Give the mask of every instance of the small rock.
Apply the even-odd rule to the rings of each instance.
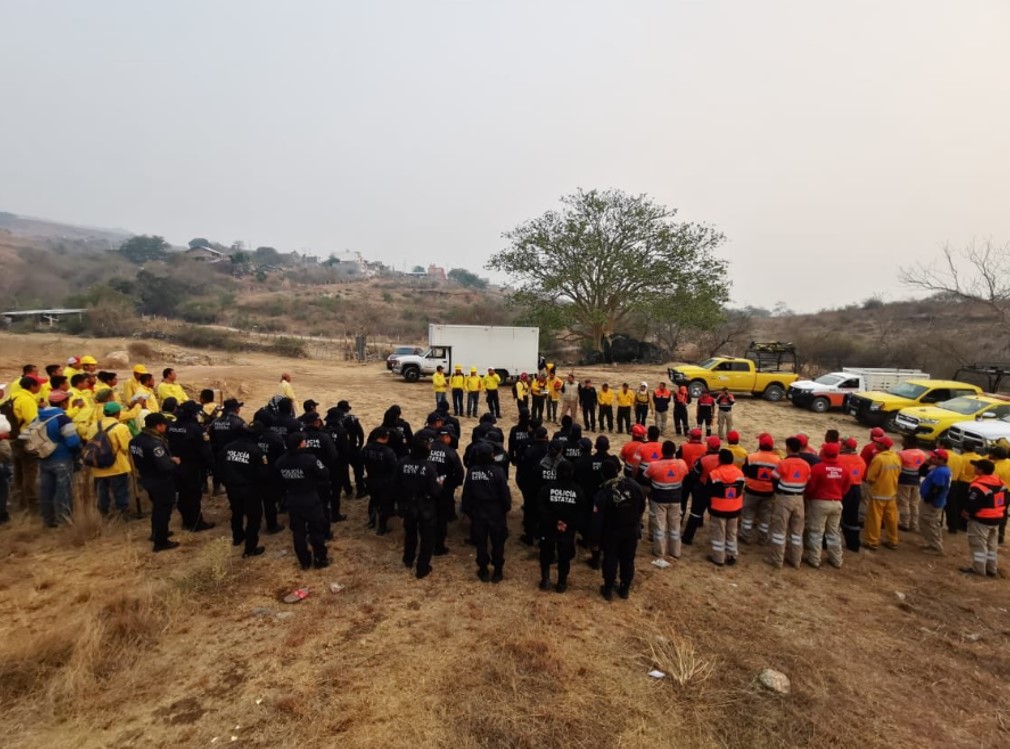
[[[772,669],[766,668],[760,672],[758,679],[761,684],[767,688],[779,694],[790,694],[790,682],[788,677],[782,673]]]
[[[130,362],[129,354],[125,351],[114,351],[105,355],[102,362],[103,367],[111,370],[127,368]]]
[[[974,633],[972,634],[965,635],[965,639],[971,642],[979,642],[982,638],[982,633]]]
[[[294,616],[294,612],[279,612],[275,614],[275,619],[280,620],[286,620],[291,618]]]
[[[906,601],[907,596],[903,593],[898,591],[895,591],[895,596],[897,600],[902,602]]]
[[[251,612],[253,616],[259,617],[271,615],[273,613],[271,609],[264,607],[254,607]]]

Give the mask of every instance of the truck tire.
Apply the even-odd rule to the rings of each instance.
[[[896,421],[898,413],[887,413],[881,421],[882,428],[887,432],[894,433],[898,433],[898,429]]]
[[[768,385],[762,395],[763,398],[771,402],[780,402],[785,396],[785,390],[780,384],[774,383],[769,385]]]
[[[408,382],[416,382],[419,380],[420,376],[419,368],[415,366],[411,366],[404,369],[402,373],[403,379]]]
[[[810,410],[817,413],[824,413],[828,411],[830,407],[830,403],[828,399],[823,397],[816,397],[811,403]]]
[[[697,399],[704,393],[707,388],[706,383],[702,380],[694,380],[688,384],[688,390],[689,394],[692,399]]]
[[[508,371],[504,369],[496,369],[495,371],[501,379],[501,383],[504,384],[508,383],[510,379],[510,376]]]

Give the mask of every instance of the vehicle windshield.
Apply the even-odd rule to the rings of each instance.
[[[908,399],[916,399],[929,389],[925,386],[912,384],[913,383],[905,382],[892,387],[888,392],[889,394]]]
[[[826,374],[814,380],[815,383],[831,387],[837,385],[845,379],[845,377],[835,374]]]
[[[698,365],[700,368],[707,369],[711,369],[717,363],[717,359],[711,358],[704,361]]]
[[[994,405],[976,398],[968,397],[958,397],[939,404],[939,407],[964,415],[972,415],[989,407]]]
[[[394,355],[414,354],[415,350],[415,347],[409,346],[401,346],[394,349]]]

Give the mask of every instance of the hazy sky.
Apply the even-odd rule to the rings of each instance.
[[[181,245],[194,236],[316,252],[350,249],[397,266],[433,263],[477,269],[502,245],[501,232],[556,205],[557,198],[578,188],[622,188],[679,209],[681,219],[713,224],[727,234],[735,303],[771,306],[781,299],[797,311],[844,304],[879,293],[892,300],[909,294],[895,279],[898,266],[977,238],[1010,241],[1010,3],[1005,0],[845,0],[735,0],[428,2],[79,1],[0,1],[0,210],[166,236]]]

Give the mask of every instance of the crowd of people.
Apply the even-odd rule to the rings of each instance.
[[[463,523],[466,543],[475,546],[478,579],[495,584],[503,579],[512,497],[510,474],[521,496],[522,544],[539,547],[540,588],[564,593],[580,546],[590,567],[602,570],[601,595],[629,597],[639,541],[646,530],[657,567],[669,566],[707,523],[711,564],[731,567],[741,557],[741,544],[766,548],[765,561],[773,566],[842,566],[844,551],[896,549],[902,533],[919,532],[924,553],[944,554],[942,526],[951,534],[967,532],[972,559],[962,572],[994,578],[1007,520],[1006,496],[1010,470],[1007,445],[997,444],[983,457],[971,443],[959,454],[946,443],[926,452],[907,436],[898,447],[881,429],[873,429],[864,447],[830,429],[817,449],[803,433],[787,438],[781,450],[769,433],[758,434],[752,449],[744,446],[732,420],[734,397],[725,391],[696,398],[696,427],[687,424],[688,391],[623,384],[615,391],[569,374],[563,381],[550,366],[532,378],[522,374],[512,389],[518,420],[506,435],[499,425],[501,380],[497,374],[435,373],[435,407],[416,433],[395,404],[367,434],[346,399],[322,412],[317,401],[306,400],[298,417],[290,374],[282,374],[276,395],[247,418],[244,403],[231,397],[219,403],[210,389],[192,399],[172,368],[163,369],[160,383],[140,364],[122,384],[114,372],[100,371],[93,356],[45,367],[45,377],[31,364],[0,396],[0,522],[8,521],[8,482],[14,502],[52,527],[72,521],[75,503],[93,503],[103,515],[131,519],[131,493],[140,507],[140,488],[150,501],[151,541],[155,553],[177,548],[169,522],[177,508],[183,530],[196,533],[215,527],[203,516],[204,497],[225,492],[230,507],[232,541],[249,558],[265,553],[260,536],[285,530],[279,518],[285,513],[300,567],[326,568],[335,524],[343,522],[342,497],[367,498],[368,527],[383,536],[398,518],[404,534],[402,561],[419,579],[431,574],[433,558],[446,554],[450,523]],[[613,455],[610,443],[616,402],[618,430],[632,437]],[[481,416],[469,398],[484,392],[488,409]],[[460,418],[478,419],[466,441]]]

